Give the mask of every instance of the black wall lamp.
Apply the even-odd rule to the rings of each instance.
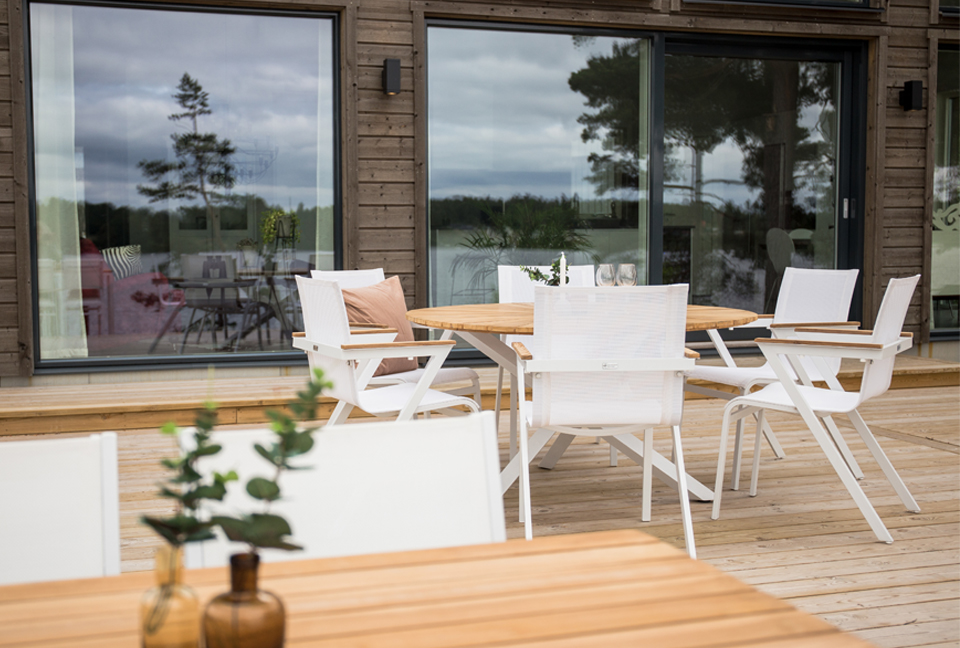
[[[384,94],[391,96],[396,95],[401,91],[400,59],[389,58],[384,60],[382,74],[382,87]]]
[[[899,92],[899,103],[905,111],[921,110],[923,108],[922,95],[923,86],[921,80],[913,80],[904,82],[904,89]]]

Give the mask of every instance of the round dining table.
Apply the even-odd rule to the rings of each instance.
[[[519,466],[515,455],[518,411],[518,377],[515,351],[501,340],[501,335],[532,335],[534,331],[534,305],[530,303],[494,303],[444,306],[411,310],[407,312],[407,320],[430,328],[452,331],[499,365],[510,375],[510,404],[511,452],[513,459],[501,475],[504,489],[519,477]],[[757,314],[746,310],[711,306],[687,305],[686,331],[706,331],[744,325],[759,319]],[[676,468],[670,460],[655,451],[653,459],[654,474],[676,489]],[[713,498],[713,491],[688,475],[688,490],[695,499],[710,502]],[[642,454],[642,443],[637,450]]]

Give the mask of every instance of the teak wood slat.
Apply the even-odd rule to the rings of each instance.
[[[637,530],[624,530],[508,541],[504,543],[411,552],[264,564],[261,568],[262,586],[281,596],[287,608],[287,645],[294,647],[362,645],[371,648],[422,648],[497,644],[506,646],[631,645],[683,645],[707,648],[713,646],[809,645],[851,648],[871,645],[756,589]],[[0,647],[28,644],[35,648],[69,645],[135,645],[139,637],[138,611],[140,594],[151,585],[148,573],[96,579],[0,587]],[[185,579],[205,602],[228,585],[224,568],[186,571]]]

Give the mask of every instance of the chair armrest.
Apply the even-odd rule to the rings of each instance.
[[[758,338],[754,341],[761,347],[768,345],[787,345],[810,346],[862,349],[883,349],[884,345],[879,343],[859,342],[852,342],[827,340],[794,339],[770,338]]]
[[[802,327],[794,329],[796,333],[813,333],[837,335],[865,335],[869,336],[873,334],[873,330],[857,329],[851,329],[811,327]]]
[[[845,322],[814,322],[792,323],[774,323],[770,325],[770,329],[795,329],[800,327],[833,328],[859,328],[861,322],[855,321],[849,321]]]
[[[522,342],[517,341],[512,343],[512,347],[519,357],[520,359],[525,361],[533,359],[532,353],[528,350]]]
[[[382,329],[389,328],[386,324],[374,323],[349,322],[350,329],[360,329],[369,328]]]
[[[757,320],[744,324],[730,328],[730,330],[734,330],[748,328],[769,328],[772,324],[774,315],[764,314],[763,315],[759,315]]]
[[[430,341],[405,341],[374,344],[345,344],[340,347],[345,350],[376,349],[390,349],[402,347],[412,348],[419,347],[444,346],[455,346],[457,341],[451,340],[432,340]]]
[[[351,330],[350,333],[351,336],[361,335],[380,334],[397,334],[398,330],[395,328],[365,328],[367,329]]]
[[[698,352],[688,348],[684,348],[684,357],[687,358],[698,359],[702,356]]]

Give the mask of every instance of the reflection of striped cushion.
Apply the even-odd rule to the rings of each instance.
[[[141,245],[129,245],[109,248],[102,250],[102,254],[107,264],[110,268],[116,280],[124,279],[129,276],[139,274],[143,272],[141,260]]]

